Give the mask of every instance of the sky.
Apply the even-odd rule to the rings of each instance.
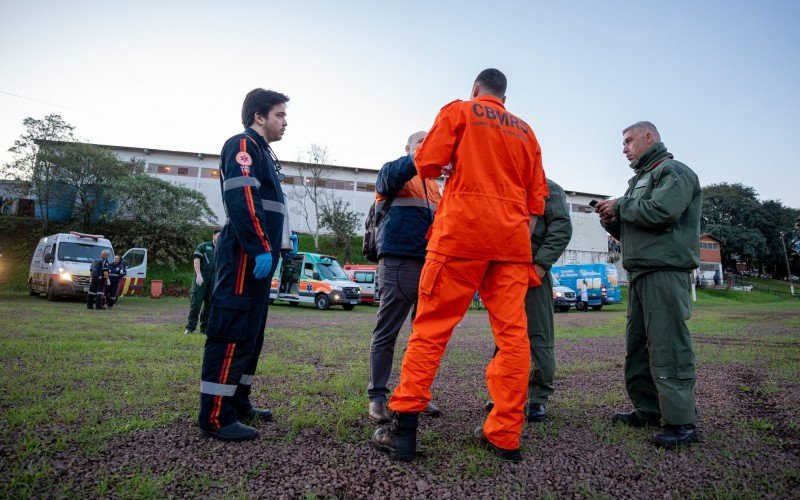
[[[333,2],[294,0],[290,2],[147,1],[127,2],[0,0],[0,164],[12,159],[7,150],[23,132],[22,119],[59,113],[83,140],[101,144],[218,154],[225,139],[241,131],[241,103],[246,93],[257,86],[284,92],[290,97],[287,131],[282,141],[273,145],[280,159],[297,161],[312,144],[327,146],[329,163],[373,170],[402,155],[409,134],[430,128],[440,107],[455,99],[468,99],[474,77],[486,67],[498,68],[508,76],[507,109],[530,123],[541,144],[546,174],[567,190],[620,196],[632,173],[622,152],[622,129],[640,119],[655,122],[668,149],[697,173],[703,185],[736,181],[755,188],[762,200],[775,199],[800,209],[800,173],[795,152],[800,112],[800,1],[563,1],[475,2],[469,1]]]

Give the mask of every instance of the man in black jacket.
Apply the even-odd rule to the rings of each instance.
[[[390,207],[381,221],[378,231],[377,244],[379,261],[378,276],[381,299],[371,346],[368,394],[370,418],[378,423],[387,423],[390,419],[387,404],[387,385],[391,370],[396,340],[400,330],[412,308],[416,303],[420,276],[426,252],[426,234],[433,221],[434,212],[440,200],[439,185],[432,179],[423,180],[418,176],[412,160],[414,152],[424,140],[427,132],[416,132],[409,137],[405,150],[407,155],[384,165],[379,172],[376,183],[376,211],[380,210],[388,197],[394,197]],[[439,417],[440,410],[431,402],[424,413]]]

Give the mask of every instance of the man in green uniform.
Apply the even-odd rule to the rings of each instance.
[[[627,270],[630,282],[626,341],[625,376],[627,392],[634,406],[634,411],[614,414],[612,422],[634,426],[661,425],[661,430],[653,437],[657,446],[672,448],[697,441],[695,398],[695,357],[690,333],[685,323],[691,316],[691,273],[700,263],[699,237],[700,233],[701,189],[697,176],[689,167],[675,160],[662,142],[655,126],[649,122],[638,122],[623,130],[623,151],[635,173],[624,196],[598,203],[595,208],[608,232],[622,243],[623,267]]]
[[[556,263],[571,240],[573,230],[566,195],[561,186],[547,178],[549,195],[545,202],[544,214],[538,218],[531,239],[534,267],[542,282],[540,286],[529,288],[526,294],[525,307],[528,324],[528,335],[531,347],[531,370],[529,378],[526,417],[527,422],[541,422],[547,419],[546,406],[549,397],[554,391],[553,382],[555,370],[554,333],[552,283],[550,269]],[[486,407],[488,412],[493,406],[493,402],[489,402]]]
[[[529,288],[525,300],[525,306],[528,323],[528,334],[531,345],[531,371],[528,388],[528,401],[526,416],[527,422],[540,422],[546,419],[546,406],[548,398],[554,391],[553,384],[555,365],[552,283],[550,269],[555,264],[570,242],[572,235],[572,226],[565,192],[560,186],[551,180],[547,179],[549,195],[545,203],[545,212],[537,221],[531,239],[534,266],[542,282],[541,286]]]
[[[200,332],[205,334],[210,310],[210,301],[215,281],[215,262],[214,251],[220,230],[216,229],[213,234],[211,242],[203,242],[195,248],[193,262],[195,277],[192,284],[191,297],[191,303],[186,328],[184,334],[194,333],[200,318]]]

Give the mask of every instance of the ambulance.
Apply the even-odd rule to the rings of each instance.
[[[374,304],[379,302],[379,297],[380,291],[378,287],[378,265],[349,264],[345,264],[344,269],[349,278],[360,287],[361,295],[361,303],[368,304]]]
[[[99,258],[103,250],[109,250],[109,262],[112,262],[115,254],[111,242],[102,235],[92,235],[73,231],[69,233],[60,233],[41,238],[34,252],[29,271],[29,294],[45,296],[50,302],[62,297],[85,298],[88,293],[91,279],[90,270],[92,261]],[[140,294],[146,277],[147,267],[147,250],[143,248],[132,248],[123,254],[121,261],[127,265],[127,276],[120,281],[121,285],[120,295],[129,295]]]
[[[350,280],[334,256],[302,252],[289,259],[281,258],[271,284],[270,297],[270,303],[277,301],[287,302],[294,307],[303,304],[312,304],[319,310],[326,310],[333,305],[340,305],[346,310],[352,310],[360,302],[361,296],[360,288],[357,284]]]

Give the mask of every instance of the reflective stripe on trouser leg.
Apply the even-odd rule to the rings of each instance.
[[[524,422],[524,411],[530,367],[530,347],[524,303],[529,281],[530,263],[491,262],[479,290],[489,316],[498,352],[490,361],[486,369],[486,380],[489,393],[494,405],[483,426],[484,436],[496,446],[506,449],[518,449],[520,445],[520,438]]]
[[[471,302],[474,292],[478,287],[489,263],[485,261],[475,261],[447,257],[429,251],[421,273],[416,315],[402,364],[399,384],[389,401],[389,408],[398,412],[422,412],[431,398],[430,387],[437,371],[448,341],[456,324],[462,319]]]
[[[264,299],[263,313],[255,340],[252,354],[248,363],[245,367],[236,390],[233,400],[233,404],[236,410],[240,412],[245,412],[254,406],[250,401],[250,397],[253,379],[256,371],[259,358],[263,347],[264,333],[268,312],[268,301]]]
[[[531,365],[528,387],[528,394],[529,402],[535,404],[546,404],[548,398],[554,391],[553,382],[556,362],[554,348],[553,301],[552,296],[552,286],[548,272],[542,278],[542,284],[536,287],[532,287],[527,290],[525,300],[525,308],[528,325],[527,330],[530,343]]]

